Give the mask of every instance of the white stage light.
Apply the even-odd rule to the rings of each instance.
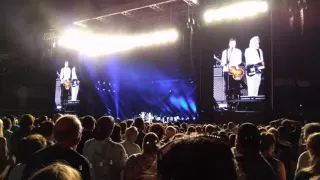
[[[153,45],[158,45],[175,42],[178,39],[179,35],[176,30],[172,29],[165,31],[161,31],[153,33],[138,35],[129,36],[127,35],[119,35],[115,36],[103,35],[95,35],[88,33],[79,31],[77,30],[71,29],[62,34],[62,35],[59,39],[59,45],[65,47],[69,48],[74,49],[86,55],[91,56],[95,56],[106,55],[119,52],[126,51],[137,48],[141,47],[145,47]]]
[[[240,19],[257,15],[257,14],[265,12],[268,10],[268,6],[267,2],[261,1],[250,1],[248,2],[243,2],[234,4],[224,7],[217,9],[207,10],[204,14],[204,20],[208,23],[212,22],[213,21],[218,21],[232,19]]]

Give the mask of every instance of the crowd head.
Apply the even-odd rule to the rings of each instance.
[[[76,116],[70,115],[65,115],[67,116],[63,116],[58,119],[55,125],[54,132],[54,137],[57,142],[63,145],[70,147],[76,146],[79,142],[81,137],[82,130],[82,126],[80,121]]]
[[[158,154],[157,171],[158,169],[158,179],[168,180],[199,179],[221,179],[236,180],[238,176],[234,162],[233,155],[229,146],[221,138],[212,136],[200,136],[198,137],[188,137],[176,140],[168,144],[161,148]]]
[[[32,180],[73,180],[80,180],[82,179],[80,173],[75,169],[67,165],[60,163],[54,163],[54,164],[47,166],[40,170],[29,179]]]

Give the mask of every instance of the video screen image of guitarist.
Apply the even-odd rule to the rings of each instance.
[[[263,71],[265,68],[264,64],[263,53],[259,46],[260,40],[258,36],[253,36],[249,41],[249,47],[243,50],[237,48],[237,42],[235,38],[230,38],[228,48],[222,50],[221,56],[215,55],[215,53],[213,57],[215,61],[214,69],[221,68],[224,81],[224,89],[220,91],[224,91],[226,101],[227,100],[231,100],[240,99],[241,96],[257,97],[261,95],[265,95],[263,91],[259,91],[263,78]],[[214,96],[215,98],[215,91]]]
[[[57,72],[57,82],[60,82],[60,89],[56,89],[56,104],[57,107],[61,107],[63,108],[67,103],[72,102],[77,102],[78,104],[78,99],[79,85],[80,81],[78,79],[75,66],[74,65],[72,69],[69,68],[69,63],[70,62],[66,61],[63,68],[62,67],[60,72],[61,73]],[[60,97],[60,101],[58,99],[59,99]]]

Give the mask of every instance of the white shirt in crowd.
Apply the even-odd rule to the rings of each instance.
[[[60,78],[61,81],[65,81],[70,79],[71,77],[71,71],[69,67],[65,67],[61,69]]]
[[[234,66],[238,67],[238,65],[242,63],[242,53],[240,49],[236,48],[228,48],[222,52],[221,64],[224,65],[226,65],[228,62],[229,59],[229,67]],[[223,71],[226,72],[230,69],[229,68],[225,66],[224,66]]]
[[[263,58],[263,54],[261,49],[251,48],[250,47],[245,50],[245,57],[246,65],[250,65],[259,63],[264,61]],[[260,58],[259,56],[258,49],[260,53]]]
[[[109,138],[104,140],[100,141],[93,139],[87,141],[84,145],[83,151],[83,155],[89,160],[92,170],[92,180],[100,180],[109,179],[120,180],[121,175],[121,171],[124,167],[128,157],[122,145],[118,143],[114,142]]]
[[[125,150],[129,158],[132,154],[134,154],[141,153],[141,149],[140,148],[137,144],[129,142],[130,141],[125,141],[121,142],[121,143]]]

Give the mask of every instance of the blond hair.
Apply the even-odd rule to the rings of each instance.
[[[0,118],[0,137],[3,137],[3,122]]]
[[[309,162],[309,166],[303,169],[303,171],[312,172],[320,172],[320,133],[315,133],[311,135],[310,135],[307,140],[306,144],[309,156],[310,156]]]
[[[44,168],[40,170],[29,179],[32,180],[39,180],[48,179],[50,176],[52,180],[52,177],[56,177],[53,179],[60,180],[80,180],[82,179],[80,173],[75,169],[71,167],[61,163],[55,163],[51,165]]]

